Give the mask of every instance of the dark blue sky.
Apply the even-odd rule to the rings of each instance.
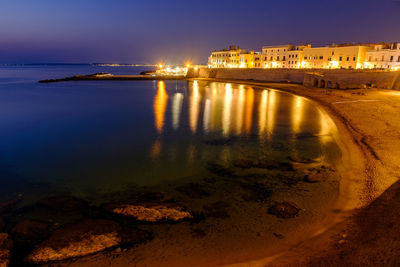
[[[61,62],[70,63],[103,62],[132,63],[156,63],[160,61],[179,63],[188,60],[199,63],[205,63],[210,50],[223,48],[231,44],[237,44],[244,48],[260,50],[262,45],[310,42],[314,45],[323,45],[334,42],[357,42],[400,41],[400,0],[248,0],[200,0],[194,1],[170,0],[8,0],[2,0],[0,4],[0,63],[40,63]]]

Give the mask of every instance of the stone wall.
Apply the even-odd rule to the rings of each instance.
[[[328,70],[292,69],[226,69],[222,68],[216,69],[210,69],[206,67],[201,67],[194,71],[193,69],[188,71],[188,77],[195,78],[210,78],[227,79],[248,80],[272,82],[286,82],[302,84],[309,87],[332,88],[346,89],[359,88],[379,88],[400,90],[400,71],[395,72],[391,71],[363,70],[354,70],[344,69]]]

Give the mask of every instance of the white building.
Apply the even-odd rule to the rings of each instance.
[[[364,68],[377,69],[381,69],[400,70],[400,43],[384,43],[382,44],[378,44],[374,45],[374,49],[367,51],[366,55],[366,59],[364,63]]]
[[[361,69],[368,68],[377,69],[400,70],[400,43],[383,43],[381,44],[335,44],[323,47],[311,47],[311,45],[305,45],[295,46],[290,44],[286,45],[270,46],[263,46],[261,53],[251,51],[247,51],[235,46],[218,51],[213,51],[209,58],[208,62],[209,68],[298,68],[321,69]]]
[[[218,51],[214,50],[210,56],[208,60],[208,63],[209,67],[214,68],[228,68],[239,67],[240,63],[240,56],[241,54],[245,54],[249,53],[245,50],[235,46],[230,46],[229,49],[223,49]]]

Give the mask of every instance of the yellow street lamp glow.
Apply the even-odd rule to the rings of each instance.
[[[159,64],[158,67],[161,69],[164,67],[163,64]]]
[[[337,61],[332,61],[329,63],[332,67],[337,68],[339,66],[339,62]]]
[[[194,69],[196,72],[198,70],[198,66],[195,66]]]

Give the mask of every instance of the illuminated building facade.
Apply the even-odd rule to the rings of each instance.
[[[251,68],[255,66],[254,57],[255,53],[252,51],[248,52],[248,51],[235,46],[230,46],[229,49],[225,49],[218,51],[214,50],[211,54],[208,60],[208,66],[212,68],[240,68],[238,67],[247,68]]]
[[[303,68],[330,69],[344,68],[349,69],[359,69],[363,68],[366,52],[372,48],[366,45],[331,45],[333,46],[310,48],[304,48],[303,52],[303,56],[301,66]]]
[[[301,64],[303,49],[312,47],[309,45],[295,46],[291,45],[283,45],[279,46],[263,46],[262,51],[263,68],[300,68]]]
[[[364,63],[364,68],[373,69],[381,69],[400,70],[400,43],[392,43],[388,44],[386,43],[374,45],[374,49],[367,51],[366,55],[366,59]]]
[[[377,69],[400,70],[400,43],[383,43],[381,44],[334,44],[329,46],[319,47],[312,47],[309,44],[305,45],[295,46],[290,44],[286,45],[272,46],[263,46],[261,54],[253,51],[248,52],[232,45],[229,50],[213,51],[209,59],[209,68],[294,68],[317,69]]]

